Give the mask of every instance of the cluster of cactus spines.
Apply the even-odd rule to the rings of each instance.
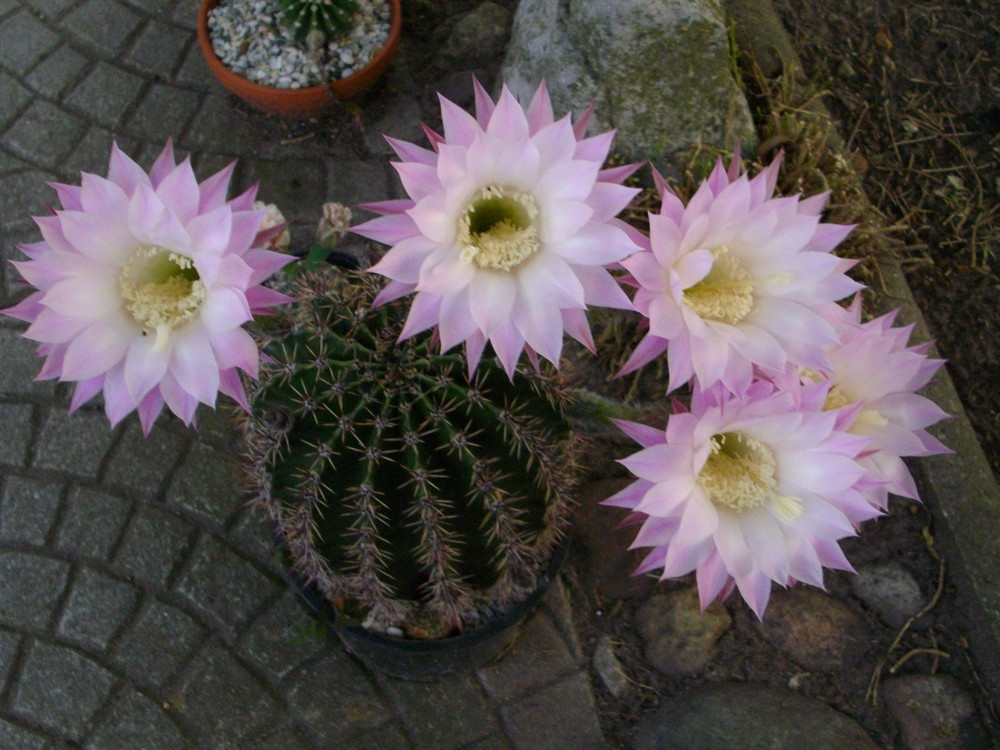
[[[562,417],[567,397],[551,376],[517,373],[511,382],[498,364],[484,359],[470,382],[462,352],[440,353],[428,334],[397,342],[406,313],[405,304],[370,308],[379,285],[369,274],[325,271],[300,277],[291,291],[298,301],[272,321],[262,345],[271,359],[251,390],[252,415],[243,419],[249,471],[256,497],[274,519],[294,569],[343,612],[378,630],[397,628],[410,635],[434,637],[465,628],[527,596],[566,533],[574,489],[576,447]]]
[[[279,0],[283,21],[297,39],[305,39],[310,32],[320,32],[325,39],[334,33],[344,31],[351,27],[352,15],[360,8],[355,0]]]

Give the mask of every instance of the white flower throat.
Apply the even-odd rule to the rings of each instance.
[[[480,189],[468,203],[458,222],[457,242],[463,262],[472,263],[482,269],[509,271],[518,266],[537,252],[540,246],[537,222],[539,211],[534,197],[528,193],[492,185]]]
[[[119,277],[119,289],[123,299],[125,308],[145,333],[156,335],[154,350],[159,350],[166,344],[172,331],[193,318],[206,298],[206,291],[191,258],[154,246],[143,246],[134,252],[130,260],[122,267]]]
[[[802,514],[801,502],[795,498],[781,495],[777,492],[776,461],[772,450],[754,438],[739,432],[717,434],[711,438],[712,451],[697,479],[706,495],[715,505],[738,513],[772,502],[774,511],[777,516],[788,523]]]

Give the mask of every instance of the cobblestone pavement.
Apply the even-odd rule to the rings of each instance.
[[[227,424],[218,414],[203,412],[197,433],[163,417],[146,440],[132,418],[112,430],[97,406],[68,416],[66,387],[32,380],[41,363],[12,320],[0,321],[0,708],[0,748],[7,750],[78,747],[94,750],[368,748],[604,748],[562,587],[554,586],[511,654],[499,664],[433,684],[406,683],[367,673],[332,641],[321,640],[275,564],[266,528],[241,505]],[[297,228],[315,223],[323,199],[349,203],[389,197],[392,183],[382,141],[373,136],[362,149],[303,141],[284,143],[261,139],[266,120],[247,116],[215,83],[201,59],[194,34],[197,0],[0,0],[0,228],[4,259],[21,257],[14,244],[39,239],[30,216],[43,214],[54,195],[46,181],[78,182],[80,170],[104,173],[112,139],[147,168],[169,135],[202,177],[238,157],[237,186],[263,182],[261,198],[278,203]],[[417,101],[389,92],[401,128],[416,128]],[[4,261],[1,281],[4,306],[17,295],[12,268]]]

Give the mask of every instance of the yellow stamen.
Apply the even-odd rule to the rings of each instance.
[[[739,513],[772,502],[774,511],[779,518],[789,523],[802,513],[801,501],[796,498],[779,495],[777,491],[776,462],[772,450],[752,437],[737,432],[714,435],[712,439],[712,452],[699,475],[697,480],[708,497],[716,506]]]
[[[725,245],[711,249],[713,264],[707,275],[697,283],[685,290],[683,296],[685,304],[701,318],[732,324],[737,323],[752,312],[754,301],[753,287],[754,282],[750,274]]]
[[[539,232],[537,224],[538,208],[535,199],[530,194],[497,186],[488,186],[481,189],[469,202],[459,221],[457,241],[463,262],[476,264],[479,268],[508,271],[518,266],[537,252],[540,246]]]
[[[155,334],[154,352],[162,349],[166,344],[172,331],[193,318],[206,298],[206,291],[191,258],[154,246],[145,246],[139,248],[122,268],[119,277],[119,289],[127,310],[145,334]]]

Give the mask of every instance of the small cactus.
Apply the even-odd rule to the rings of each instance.
[[[329,38],[333,33],[348,30],[352,24],[352,16],[358,9],[358,4],[353,0],[278,0],[284,23],[298,40],[304,40],[310,32],[320,32],[324,38]]]
[[[437,637],[464,629],[526,597],[567,531],[573,486],[575,447],[561,414],[566,397],[551,377],[518,373],[511,383],[499,365],[484,359],[470,383],[464,356],[458,352],[439,353],[428,335],[397,341],[407,309],[395,303],[371,309],[379,284],[365,272],[301,274],[290,291],[298,301],[272,321],[262,348],[275,361],[264,367],[251,395],[251,414],[242,420],[248,470],[255,496],[276,524],[293,569],[347,616],[383,633],[395,627],[412,637]]]

